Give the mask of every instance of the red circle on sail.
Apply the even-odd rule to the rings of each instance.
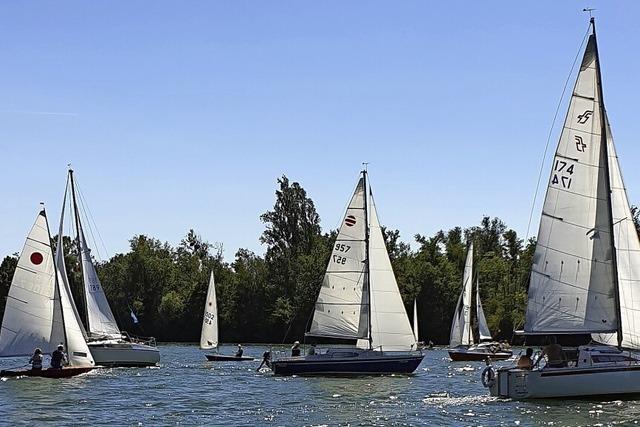
[[[348,215],[345,219],[345,224],[350,227],[355,225],[356,223],[356,217],[352,215]]]
[[[38,252],[33,252],[30,257],[30,261],[35,265],[38,265],[42,263],[44,258],[42,254]]]

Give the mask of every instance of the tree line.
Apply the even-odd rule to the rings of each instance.
[[[283,176],[277,180],[276,200],[272,209],[260,215],[265,228],[259,240],[267,247],[263,257],[245,249],[239,249],[232,260],[224,260],[221,244],[210,244],[191,229],[176,247],[149,236],[137,235],[130,240],[129,250],[97,265],[98,274],[108,299],[121,328],[137,335],[155,336],[159,341],[198,341],[210,272],[214,272],[217,288],[220,333],[222,342],[288,342],[302,339],[308,325],[336,235],[336,230],[323,232],[314,203],[300,184]],[[386,244],[408,314],[412,316],[413,301],[418,300],[420,339],[440,344],[448,343],[451,320],[462,285],[462,275],[468,242],[474,241],[476,271],[479,281],[483,306],[490,329],[497,339],[511,340],[512,331],[523,326],[529,273],[535,244],[534,238],[524,241],[500,219],[484,216],[477,226],[467,228],[457,227],[428,236],[417,234],[412,245],[402,240],[398,229],[384,228]],[[78,309],[83,317],[82,282],[76,248],[71,239],[65,237],[67,271]],[[0,313],[4,312],[4,305],[17,260],[15,255],[5,257],[0,265]],[[135,313],[139,323],[134,322],[131,312]]]

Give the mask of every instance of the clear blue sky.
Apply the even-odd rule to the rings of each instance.
[[[559,96],[589,21],[582,7],[596,7],[605,97],[631,201],[640,204],[639,86],[640,2],[580,1],[414,1],[392,2],[366,1],[187,1],[57,1],[3,2],[0,6],[0,147],[2,195],[0,206],[0,257],[20,250],[41,201],[46,201],[54,230],[59,212],[68,161],[72,163],[110,255],[126,250],[133,234],[147,234],[176,245],[190,227],[196,229],[206,240],[223,242],[228,260],[240,246],[262,253],[258,239],[263,229],[258,216],[273,206],[277,178],[283,174],[301,183],[315,202],[325,231],[338,225],[363,161],[370,161],[370,176],[383,224],[401,230],[404,240],[455,226],[475,226],[483,214],[498,216],[524,236],[541,158]],[[538,211],[531,232],[537,233]]]

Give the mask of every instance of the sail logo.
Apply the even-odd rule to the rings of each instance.
[[[32,264],[36,265],[40,265],[43,261],[44,259],[43,255],[39,252],[33,252],[30,256],[30,260]]]
[[[577,151],[582,152],[584,152],[587,147],[587,145],[583,142],[583,138],[581,137],[576,135],[575,138],[575,142]]]
[[[345,219],[345,224],[350,227],[354,226],[356,223],[356,217],[352,215],[348,215]]]
[[[593,112],[592,110],[587,110],[582,114],[577,116],[578,122],[580,124],[586,124],[590,117],[592,116]]]

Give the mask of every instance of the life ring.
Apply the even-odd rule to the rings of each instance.
[[[487,366],[482,372],[481,376],[481,380],[484,387],[489,388],[493,386],[495,384],[496,380],[496,374],[494,368],[491,366]]]

